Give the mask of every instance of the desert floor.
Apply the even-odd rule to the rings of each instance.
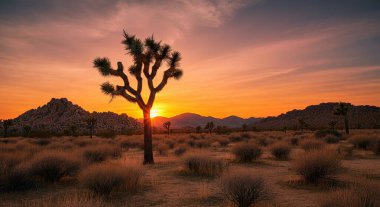
[[[352,152],[342,155],[342,169],[335,175],[322,179],[317,183],[306,183],[293,169],[293,160],[303,155],[302,141],[315,138],[314,132],[307,132],[303,133],[291,131],[287,132],[235,132],[227,135],[205,134],[186,134],[154,135],[154,145],[155,165],[142,165],[143,156],[142,143],[143,137],[139,135],[127,136],[118,136],[114,138],[65,137],[45,138],[5,138],[0,140],[0,157],[4,175],[7,171],[6,165],[15,159],[13,167],[23,163],[27,163],[39,154],[49,152],[64,152],[81,160],[80,169],[76,174],[62,177],[57,182],[47,182],[37,177],[37,187],[26,190],[0,190],[0,206],[234,206],[227,201],[220,189],[221,176],[226,173],[233,173],[243,169],[253,174],[262,176],[272,194],[270,200],[260,201],[256,206],[295,206],[310,207],[319,206],[322,199],[333,192],[340,189],[357,180],[364,180],[374,183],[380,184],[380,157],[370,149],[355,148],[350,141],[351,137],[359,136],[380,137],[380,131],[372,130],[353,130],[350,136],[343,136],[342,140],[337,143],[325,143],[323,147],[337,150],[341,146],[352,147]],[[100,162],[104,163],[108,162],[141,168],[142,178],[142,188],[132,193],[115,191],[108,196],[99,196],[91,194],[89,190],[83,186],[79,175],[82,170],[92,165],[96,165]],[[198,175],[187,172],[184,164],[187,156],[200,155],[215,158],[222,161],[225,165],[223,172],[219,175],[210,176]],[[232,150],[237,144],[246,142],[259,144],[263,151],[262,156],[250,163],[237,162]],[[96,146],[100,149],[106,145],[121,149],[120,156],[111,157],[101,161],[91,162],[82,158],[83,153],[87,148]],[[271,146],[277,142],[288,143],[291,148],[289,159],[284,160],[277,160],[270,152]],[[184,154],[174,153],[181,147],[187,149]],[[298,144],[291,144],[292,137],[298,139]],[[221,140],[228,142],[227,146],[221,146]],[[6,176],[2,175],[3,183]]]

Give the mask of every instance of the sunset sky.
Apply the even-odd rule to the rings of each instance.
[[[155,38],[171,45],[173,49],[181,52],[183,57],[182,66],[185,75],[179,81],[171,79],[166,87],[157,97],[153,108],[160,116],[171,116],[186,112],[191,112],[209,116],[222,117],[233,115],[244,117],[277,115],[296,108],[301,109],[309,105],[324,102],[346,101],[358,105],[380,105],[380,0],[253,0],[249,1],[227,0],[130,1],[126,0],[0,0],[0,119],[16,117],[27,110],[45,104],[52,98],[64,97],[90,111],[111,111],[139,118],[143,115],[137,105],[118,97],[109,103],[110,98],[101,93],[99,85],[107,80],[117,83],[119,79],[102,77],[91,65],[95,57],[109,57],[115,67],[117,61],[123,61],[126,68],[131,62],[121,42],[123,29],[143,39],[153,34]]]

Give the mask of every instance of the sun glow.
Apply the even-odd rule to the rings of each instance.
[[[156,117],[160,115],[158,110],[156,109],[152,109],[150,112],[150,117],[152,118]]]

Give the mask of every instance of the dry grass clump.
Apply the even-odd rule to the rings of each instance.
[[[75,155],[61,152],[52,151],[43,152],[39,154],[27,163],[25,163],[29,172],[32,176],[36,176],[46,181],[52,182],[56,182],[61,178],[65,176],[72,176],[76,174],[79,170],[81,165],[80,161]]]
[[[181,145],[175,148],[174,153],[176,156],[180,156],[184,154],[187,150],[187,147],[185,145]]]
[[[341,169],[341,161],[340,157],[337,152],[332,150],[323,149],[321,150],[315,150],[306,152],[296,158],[293,162],[293,167],[294,171],[300,175],[308,182],[314,183],[318,182],[321,178],[325,178],[335,174]]]
[[[370,149],[373,145],[377,137],[373,135],[362,134],[358,135],[360,134],[356,135],[355,135],[351,137],[350,137],[348,141],[353,144],[356,148],[365,149],[365,150]]]
[[[228,146],[229,142],[229,139],[225,138],[221,138],[217,140],[219,142],[220,146],[224,147]]]
[[[299,137],[293,137],[291,138],[290,139],[290,144],[296,146],[298,145],[299,141]]]
[[[26,207],[53,207],[51,206],[58,207],[109,207],[114,206],[105,202],[102,198],[96,197],[93,196],[87,193],[76,192],[74,191],[75,192],[66,193],[62,195],[61,193],[58,198],[53,196],[54,195],[47,196],[43,196],[42,198],[30,200],[24,200],[16,202],[12,205],[12,204],[5,205],[8,207],[21,207],[19,206]]]
[[[219,159],[213,158],[205,154],[201,154],[199,155],[193,155],[189,156],[185,159],[184,164],[185,171],[191,174],[203,176],[214,176],[218,175],[224,171],[226,165],[223,161]]]
[[[261,156],[263,152],[260,146],[257,145],[253,143],[239,143],[233,147],[232,152],[235,156],[236,160],[240,161],[241,162],[252,162],[252,161],[257,159]]]
[[[331,193],[323,198],[321,202],[321,207],[376,207],[380,206],[380,187],[376,184],[367,181],[355,183],[347,189],[342,189]]]
[[[273,139],[264,137],[261,137],[257,139],[257,143],[262,146],[264,146],[264,147],[269,145],[273,143],[274,142]]]
[[[328,135],[324,137],[323,136],[323,141],[327,142],[325,143],[330,143],[330,144],[334,143],[338,143],[339,142],[341,138],[333,135]]]
[[[89,146],[82,149],[82,155],[88,162],[92,163],[97,162],[101,162],[111,158],[117,158],[121,157],[122,153],[122,152],[121,148],[117,146],[113,146],[108,144],[105,144],[101,145]]]
[[[307,139],[303,140],[300,144],[302,148],[306,151],[317,150],[324,148],[326,144],[323,141],[315,139]]]
[[[142,188],[143,184],[142,177],[143,179],[143,170],[140,166],[134,165],[126,166],[113,163],[105,163],[103,164],[92,165],[80,173],[79,179],[82,185],[89,190],[98,195],[107,196],[116,191],[121,192],[133,193],[138,191]]]
[[[168,154],[169,146],[167,144],[161,143],[159,145],[158,143],[157,149],[159,154],[162,155],[166,155]]]
[[[33,143],[40,146],[45,146],[51,143],[51,141],[49,139],[45,138],[40,138],[32,140]]]
[[[380,138],[377,138],[374,143],[373,150],[373,151],[376,155],[380,155]]]
[[[265,181],[262,177],[258,176],[247,171],[238,171],[225,175],[221,178],[221,182],[220,186],[221,190],[225,197],[227,199],[231,202],[236,206],[241,207],[249,207],[258,202],[259,201],[266,200],[271,198],[271,194],[267,185]]]
[[[291,147],[286,143],[282,142],[279,142],[274,144],[270,147],[270,151],[272,155],[276,158],[281,160],[285,160],[289,158],[289,155],[291,151]]]
[[[333,136],[339,138],[343,137],[342,136],[342,134],[336,130],[326,129],[324,130],[319,130],[315,133],[315,137],[318,138],[323,138],[327,136]]]
[[[340,144],[337,148],[337,150],[338,154],[342,157],[351,157],[353,153],[353,149],[354,147],[352,145],[348,144]]]
[[[0,177],[0,191],[22,191],[36,188],[36,183],[35,181],[30,174],[29,169],[27,168],[23,165],[18,165],[15,167],[10,169],[4,174]]]
[[[175,146],[176,142],[173,140],[166,140],[165,142],[170,149],[173,149]]]

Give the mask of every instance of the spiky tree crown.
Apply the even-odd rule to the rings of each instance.
[[[135,77],[137,81],[137,88],[135,89],[130,86],[128,75],[124,72],[124,68],[121,62],[117,62],[117,69],[112,68],[110,60],[105,57],[98,57],[93,62],[94,68],[98,69],[99,73],[103,76],[119,76],[123,81],[125,86],[114,85],[108,82],[101,84],[101,89],[104,94],[109,95],[113,98],[115,96],[121,96],[131,102],[136,102],[144,110],[152,108],[156,93],[160,92],[166,85],[170,78],[179,79],[183,76],[183,71],[179,68],[182,58],[180,53],[176,51],[172,51],[170,46],[166,44],[162,44],[161,41],[156,41],[153,36],[147,38],[143,41],[123,31],[124,40],[122,42],[127,52],[133,58],[133,64],[128,69],[129,74]],[[147,102],[144,102],[141,96],[142,86],[142,73],[147,80],[149,88],[151,93]],[[155,87],[153,81],[157,73],[163,62],[167,62],[168,68],[163,73],[162,81]]]
[[[347,115],[348,111],[350,107],[350,104],[349,103],[339,102],[338,106],[334,109],[334,114],[337,115]]]

